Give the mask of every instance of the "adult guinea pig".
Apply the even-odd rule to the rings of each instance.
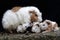
[[[24,24],[29,24],[29,23],[37,21],[41,22],[42,20],[42,14],[37,7],[32,6],[22,7],[16,7],[18,6],[14,7],[11,9],[6,11],[3,16],[2,21],[3,28],[10,31],[11,33],[11,30],[15,30],[20,24],[27,26],[29,26]]]

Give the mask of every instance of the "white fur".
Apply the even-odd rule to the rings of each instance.
[[[55,27],[54,31],[58,31],[59,29],[59,27]]]
[[[16,12],[14,12],[11,10],[7,10],[4,14],[2,20],[2,24],[4,29],[11,29],[9,28],[14,29],[16,29],[19,25],[20,24],[27,26],[29,26],[25,24],[29,24],[31,21],[30,20],[30,16],[29,11],[33,11],[34,10],[38,16],[38,21],[41,22],[42,20],[42,13],[37,9],[39,8],[31,6],[29,7],[23,7]]]
[[[7,10],[4,15],[2,21],[3,28],[6,29],[14,28],[15,30],[16,26],[18,26],[18,21],[17,17],[14,12],[10,11],[12,10]]]
[[[39,24],[41,29],[42,30],[46,30],[48,26],[49,25],[45,22],[43,22]]]
[[[22,32],[26,31],[27,28],[30,27],[30,24],[22,24],[24,25],[19,25],[17,28],[17,32],[20,33],[18,32],[24,33]],[[26,27],[26,25],[27,25],[27,26]]]
[[[52,25],[51,28],[52,26],[51,32],[53,30],[54,31],[58,31],[59,29],[59,28],[56,22],[51,21],[49,20],[45,20],[44,22],[40,23],[40,26],[41,30],[45,30],[49,27],[47,23],[45,22],[48,22]],[[45,33],[47,31],[42,32]],[[46,26],[43,26],[44,25]],[[55,25],[57,26],[54,26]]]
[[[26,31],[26,27],[22,25],[20,25],[17,27],[17,31],[18,33],[21,32],[21,33],[25,31]]]
[[[42,20],[42,14],[37,7],[29,6],[31,7],[24,7],[20,9],[20,10],[16,12],[18,16],[19,15],[20,17],[20,15],[24,18],[21,20],[24,20],[24,22],[27,22],[25,23],[30,22],[30,16],[28,15],[32,14],[28,12],[31,11],[35,11],[38,16],[38,21],[41,22]],[[19,20],[20,20],[20,19],[19,18]],[[23,23],[23,22],[22,21],[22,23]]]
[[[36,25],[37,23],[39,26],[39,22],[34,22],[32,28],[32,32],[39,33],[40,33],[41,30],[39,29],[41,28]]]
[[[52,25],[52,29],[53,27],[55,28],[51,30],[55,31],[58,31],[59,29],[58,24],[56,22],[48,20],[44,20],[47,22],[50,22]],[[57,26],[54,26],[55,25]]]

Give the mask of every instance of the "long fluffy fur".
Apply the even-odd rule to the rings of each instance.
[[[31,13],[30,15],[29,11],[35,11],[38,16],[38,21],[41,22],[42,20],[42,14],[38,9],[37,7],[30,6],[28,7],[24,7],[20,8],[17,12],[13,12],[12,10],[7,10],[4,14],[2,20],[2,24],[4,29],[6,29],[10,30],[8,29],[12,30],[13,28],[13,30],[17,28],[19,25],[20,24],[27,26],[29,26],[24,24],[29,24],[31,22],[30,19]]]

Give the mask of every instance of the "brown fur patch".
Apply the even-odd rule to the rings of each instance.
[[[52,30],[52,26],[50,25],[48,25],[48,28],[44,31],[42,31],[46,33],[47,32],[51,32]]]
[[[33,13],[32,14],[30,18],[32,19],[30,19],[32,23],[33,22],[34,22],[38,20],[38,17],[35,11],[29,11],[29,13]]]
[[[13,12],[16,12],[21,8],[23,7],[16,6],[11,9]]]
[[[48,25],[47,31],[48,30],[50,30],[51,31],[53,27],[52,28],[52,24]]]
[[[54,27],[58,27],[58,24],[56,22],[53,26],[51,22],[47,21],[46,23],[48,24],[48,28],[43,32],[49,32],[54,31],[52,30],[56,28]]]
[[[45,31],[49,32],[52,31],[53,27],[52,28],[52,23],[48,22],[47,21],[48,27]]]

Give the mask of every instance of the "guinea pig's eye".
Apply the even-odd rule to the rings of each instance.
[[[45,26],[45,24],[42,25]]]
[[[35,16],[38,16],[36,13]]]

